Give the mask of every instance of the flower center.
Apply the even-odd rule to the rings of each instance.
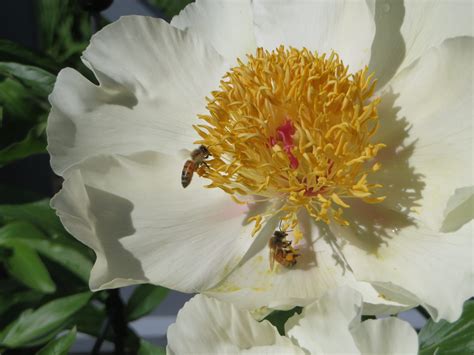
[[[239,60],[238,65],[226,73],[220,84],[220,90],[212,92],[212,97],[207,99],[209,114],[199,116],[207,123],[194,126],[202,139],[196,142],[209,148],[213,158],[207,162],[209,168],[200,170],[201,175],[211,180],[209,187],[217,187],[242,200],[247,196],[275,199],[281,203],[270,214],[282,213],[282,219],[294,227],[298,210],[304,207],[313,218],[329,223],[331,218],[345,225],[349,224],[343,217],[343,208],[348,208],[347,199],[358,198],[371,203],[382,201],[384,197],[373,197],[374,190],[382,185],[368,183],[367,178],[370,173],[379,169],[380,165],[372,160],[384,144],[370,142],[378,127],[377,106],[381,98],[371,98],[375,85],[372,75],[367,75],[367,68],[351,74],[336,53],[318,55],[305,49],[300,50],[281,46],[272,52],[259,48],[256,55],[248,55],[246,63]],[[256,221],[255,233],[260,227],[262,215],[251,218]]]

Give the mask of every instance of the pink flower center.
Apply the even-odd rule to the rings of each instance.
[[[272,147],[279,143],[283,143],[283,149],[286,153],[290,162],[290,167],[293,169],[297,169],[299,164],[297,158],[293,155],[292,150],[294,146],[293,137],[296,131],[291,120],[287,117],[286,121],[282,125],[278,127],[276,133],[276,137],[270,137],[269,142],[270,140],[270,146]]]

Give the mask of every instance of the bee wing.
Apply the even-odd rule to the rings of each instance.
[[[183,160],[187,160],[191,158],[191,151],[188,149],[180,149],[178,152],[178,157],[182,159]]]
[[[190,159],[191,155],[191,151],[188,149],[180,149],[178,153],[178,156],[184,160],[186,160]]]
[[[274,265],[275,257],[274,259],[275,254],[273,249],[271,248],[269,248],[269,256],[270,266],[270,270],[273,271],[274,269]]]

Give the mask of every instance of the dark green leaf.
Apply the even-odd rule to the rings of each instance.
[[[13,240],[20,241],[39,252],[40,254],[64,267],[87,283],[89,279],[90,271],[92,267],[92,261],[74,246],[68,243],[64,243],[62,239],[58,238],[54,239],[49,238],[33,225],[31,223],[22,221],[16,221],[8,224],[0,229],[0,244]]]
[[[77,326],[79,332],[91,335],[96,337],[99,336],[102,326],[106,317],[106,313],[104,308],[99,308],[95,305],[89,303],[79,312],[74,316],[74,322]]]
[[[0,81],[0,104],[3,108],[5,117],[2,129],[7,128],[11,130],[7,124],[7,114],[16,125],[21,121],[31,123],[38,123],[40,115],[46,111],[41,109],[38,102],[32,96],[28,88],[26,88],[23,84],[16,80],[11,78],[7,78]]]
[[[55,80],[55,76],[52,74],[38,67],[15,63],[5,62],[0,62],[0,74],[6,77],[14,78],[23,84],[27,88],[29,89],[31,94],[37,95],[46,99],[51,92],[53,88]]]
[[[9,258],[13,255],[13,250],[9,247],[4,246],[0,245],[0,261],[5,260]],[[0,307],[1,309],[1,305],[0,303]]]
[[[36,192],[30,191],[24,188],[15,187],[6,185],[0,185],[0,204],[21,203],[26,203],[39,200],[44,196]],[[0,215],[0,222],[2,219]]]
[[[85,49],[92,34],[91,22],[89,14],[81,9],[76,0],[37,0],[37,8],[41,46],[49,55],[60,62],[64,62],[73,56],[80,53]]]
[[[194,1],[192,0],[148,0],[148,2],[152,5],[156,7],[162,12],[164,13],[164,14],[168,20],[179,13],[185,6]]]
[[[442,320],[436,323],[430,320],[428,322],[419,333],[420,355],[443,354],[474,354],[474,301],[467,301],[464,306],[463,312],[461,318],[457,321],[452,323]]]
[[[43,348],[36,355],[66,355],[73,344],[76,338],[76,329],[75,327],[66,334],[51,341]]]
[[[302,311],[302,307],[296,307],[292,309],[287,311],[274,311],[267,316],[264,320],[268,320],[271,324],[275,326],[280,334],[280,335],[284,335],[285,333],[284,326],[287,320],[291,317],[296,313],[300,314]]]
[[[168,289],[158,286],[145,284],[137,286],[128,302],[126,309],[127,319],[130,321],[137,319],[153,311],[161,302],[166,296],[168,292]]]
[[[4,292],[0,293],[0,315],[7,311],[12,307],[18,304],[26,304],[35,303],[39,301],[43,296],[43,294],[37,292],[32,290],[27,291],[15,292]]]
[[[37,125],[32,127],[24,139],[20,141],[11,144],[4,148],[0,150],[0,167],[17,160],[36,154],[45,153],[46,151],[46,137],[44,133],[45,129],[45,123],[41,123]]]
[[[88,292],[83,293],[53,300],[34,311],[30,309],[21,313],[18,319],[13,322],[0,332],[0,343],[4,346],[12,348],[36,345],[50,340],[66,326],[67,326],[72,316],[87,304],[92,294]]]
[[[9,240],[1,245],[11,247],[13,252],[9,258],[5,260],[5,264],[10,275],[27,286],[35,290],[45,293],[55,293],[56,287],[45,266],[35,250],[31,248],[27,245],[18,241]],[[4,229],[3,227],[0,231],[0,232]]]
[[[138,351],[138,355],[165,355],[166,351],[163,347],[159,347],[152,344],[142,339],[140,341],[140,346]]]
[[[46,54],[41,54],[26,48],[14,42],[8,41],[9,40],[0,39],[0,61],[4,61],[15,62],[23,64],[31,65],[39,67],[49,71],[53,73],[57,73],[62,67],[56,63],[50,58],[45,55]]]

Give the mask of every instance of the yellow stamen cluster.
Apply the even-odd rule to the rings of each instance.
[[[297,211],[303,206],[314,218],[328,222],[331,217],[343,224],[349,223],[341,216],[349,198],[361,198],[368,202],[380,202],[384,197],[373,197],[374,189],[381,186],[367,183],[367,177],[371,170],[377,170],[380,166],[371,161],[384,145],[369,142],[379,126],[376,107],[381,99],[372,97],[375,83],[367,68],[351,75],[336,53],[318,55],[306,49],[286,48],[282,46],[271,52],[258,48],[256,55],[248,55],[245,63],[241,61],[225,75],[220,84],[220,90],[212,92],[212,98],[207,98],[209,114],[200,116],[207,123],[194,126],[202,139],[195,143],[207,146],[213,155],[208,162],[209,167],[200,172],[211,181],[210,187],[219,187],[235,197],[249,195],[281,201],[277,210],[290,225],[295,225]],[[262,216],[256,216],[257,230]]]

